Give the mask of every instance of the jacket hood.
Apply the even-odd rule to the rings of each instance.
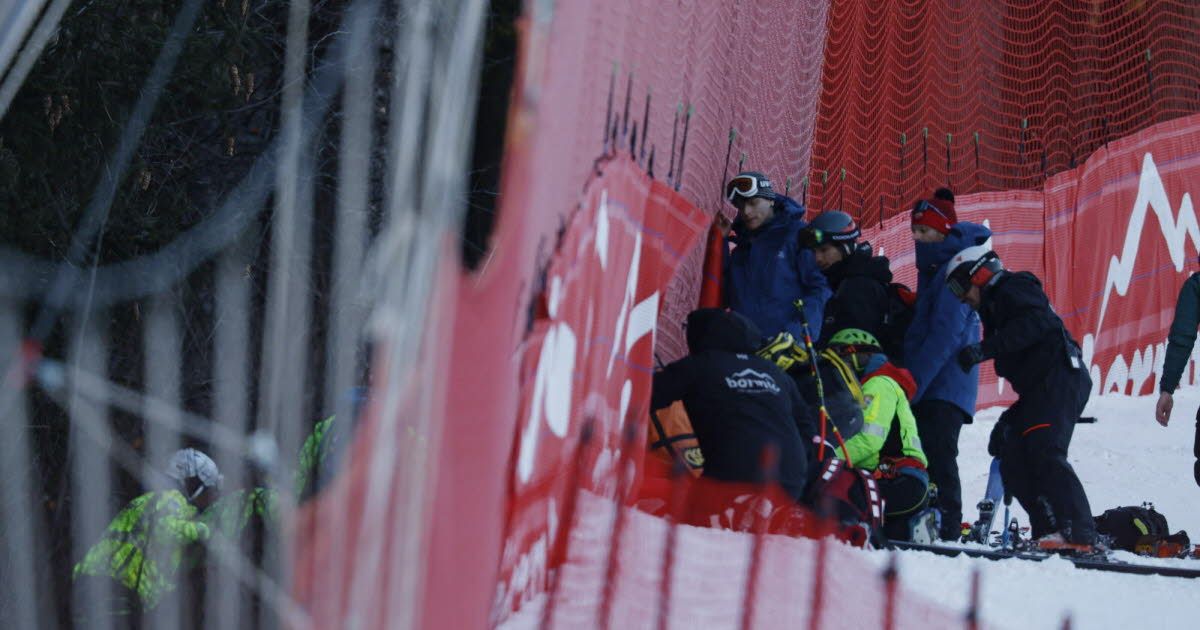
[[[969,222],[959,222],[952,227],[948,235],[943,241],[932,243],[915,243],[915,249],[917,265],[920,272],[931,272],[945,264],[956,254],[966,248],[986,242],[992,235],[991,230],[985,226]]]
[[[825,275],[835,284],[848,277],[855,276],[863,276],[872,278],[886,285],[891,283],[893,279],[889,260],[883,256],[874,256],[872,246],[866,242],[858,244],[847,257],[824,270]]]
[[[863,380],[864,383],[871,378],[878,376],[885,376],[891,378],[897,382],[904,391],[910,403],[917,392],[917,384],[910,372],[889,362],[885,362],[883,365],[866,376]]]
[[[711,350],[750,354],[755,352],[760,345],[762,335],[758,328],[746,317],[738,313],[719,308],[706,308],[693,311],[687,317],[686,338],[690,354]]]

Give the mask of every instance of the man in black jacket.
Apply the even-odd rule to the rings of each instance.
[[[704,476],[726,481],[743,482],[762,482],[761,460],[764,449],[773,444],[778,454],[778,482],[797,501],[803,496],[809,475],[810,451],[816,430],[811,410],[800,395],[793,381],[774,364],[754,354],[760,340],[760,332],[745,316],[722,309],[699,309],[689,314],[685,327],[690,355],[672,363],[654,375],[651,410],[662,409],[678,399],[683,401],[704,458]]]
[[[888,289],[892,279],[888,258],[874,255],[870,244],[856,242],[861,232],[853,218],[839,210],[826,210],[816,217],[800,234],[800,242],[802,246],[813,250],[815,259],[834,294],[825,305],[821,334],[823,342],[841,330],[851,328],[863,330],[880,340],[888,337],[886,328],[889,311]]]
[[[1030,517],[1032,534],[1042,548],[1088,550],[1097,542],[1095,526],[1085,490],[1066,457],[1073,430],[1089,396],[1092,382],[1082,363],[1079,348],[1051,306],[1039,280],[1031,272],[1005,272],[997,255],[983,245],[969,247],[955,256],[947,266],[947,287],[961,300],[979,312],[984,328],[983,342],[965,347],[957,357],[964,371],[985,360],[993,359],[996,373],[1010,382],[1019,399],[1000,416],[989,441],[988,453],[1001,458],[1001,474],[1007,489],[1017,498]]]

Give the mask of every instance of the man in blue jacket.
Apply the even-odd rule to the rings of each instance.
[[[826,281],[817,265],[812,252],[799,246],[798,233],[805,227],[804,208],[791,198],[775,192],[770,182],[761,172],[747,171],[732,179],[726,187],[726,197],[739,211],[730,240],[736,246],[725,261],[726,302],[731,309],[746,316],[765,334],[771,336],[783,331],[789,332],[797,339],[803,339],[802,316],[794,304],[798,298],[804,301],[804,314],[809,323],[813,340],[819,339],[825,304],[831,294]]]
[[[963,372],[954,360],[960,349],[980,341],[980,321],[976,313],[946,289],[945,268],[953,256],[965,248],[984,243],[992,235],[988,227],[966,222],[957,222],[952,191],[939,188],[931,198],[918,201],[914,206],[911,217],[918,273],[917,298],[912,322],[905,336],[905,365],[919,385],[912,406],[931,478],[938,488],[938,507],[942,513],[942,539],[958,539],[961,535],[962,510],[961,489],[957,461],[959,435],[963,424],[972,422],[978,390],[978,367]]]

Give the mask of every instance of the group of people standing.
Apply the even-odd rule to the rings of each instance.
[[[1097,538],[1085,491],[1067,460],[1067,446],[1092,387],[1077,344],[1053,310],[1036,276],[1006,270],[988,244],[992,234],[986,226],[958,221],[953,193],[945,187],[912,204],[910,218],[918,275],[916,291],[894,282],[887,257],[876,255],[851,215],[829,209],[806,221],[804,207],[776,190],[761,172],[740,173],[726,185],[726,198],[739,212],[727,229],[723,283],[726,309],[703,309],[692,314],[686,326],[690,355],[655,374],[652,408],[656,410],[682,400],[703,454],[705,476],[732,481],[753,481],[758,452],[769,445],[780,453],[779,480],[796,499],[809,502],[829,459],[840,460],[874,478],[885,500],[884,525],[889,538],[907,538],[913,517],[934,507],[939,516],[936,536],[956,540],[963,536],[961,487],[957,462],[960,430],[972,421],[978,390],[978,364],[991,359],[998,375],[1010,382],[1020,399],[1003,414],[989,440],[989,453],[1001,458],[1004,482],[1030,515],[1032,535],[1047,545],[1090,546]],[[824,396],[833,388],[819,378],[822,361],[844,367],[858,407],[852,413],[830,412]],[[818,377],[815,392],[808,373]],[[830,431],[820,426],[829,415]]]

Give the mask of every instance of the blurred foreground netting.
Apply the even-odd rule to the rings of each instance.
[[[5,370],[0,406],[6,432],[0,443],[0,601],[0,628],[307,627],[307,611],[292,597],[288,516],[335,479],[373,386],[395,405],[404,395],[394,383],[371,383],[372,348],[386,342],[389,362],[408,359],[419,341],[441,235],[455,235],[465,213],[483,24],[497,31],[487,49],[512,56],[514,2],[489,19],[484,1],[386,1],[174,0],[162,3],[40,1],[0,4],[0,352]],[[220,472],[206,481],[168,468],[173,454],[187,447],[204,453]],[[492,126],[481,170],[498,174],[500,132]],[[493,174],[471,192],[495,196],[499,176]],[[491,87],[496,100],[507,101],[507,86]]]

